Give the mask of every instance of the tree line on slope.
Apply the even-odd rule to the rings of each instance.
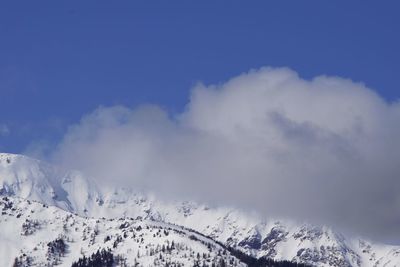
[[[115,261],[114,259],[114,255],[112,254],[110,249],[108,250],[103,249],[101,250],[97,250],[97,252],[88,257],[84,256],[83,257],[78,259],[78,261],[74,262],[71,267],[112,267]]]
[[[226,248],[235,257],[245,264],[250,267],[312,267],[305,264],[298,263],[294,263],[289,261],[277,261],[263,257],[258,259],[233,248]],[[88,257],[84,256],[78,259],[77,261],[73,263],[71,267],[112,267],[116,263],[122,260],[114,256],[110,249],[106,250],[102,249]],[[226,267],[231,265],[222,258],[216,263],[212,263],[212,265],[208,265],[204,263],[201,265],[199,261],[194,261],[193,267]],[[167,267],[175,265],[166,263],[164,265]]]

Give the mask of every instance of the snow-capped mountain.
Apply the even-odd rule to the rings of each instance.
[[[165,223],[146,220],[139,218],[104,219],[84,218],[70,213],[55,207],[48,206],[37,202],[10,197],[3,197],[0,201],[0,207],[2,214],[0,221],[2,232],[0,240],[0,249],[2,266],[10,266],[14,263],[18,266],[52,266],[57,265],[70,266],[84,256],[93,254],[103,249],[113,254],[115,260],[118,265],[126,266],[128,262],[135,266],[191,266],[196,265],[200,266],[206,263],[217,265],[223,263],[233,266],[247,266],[232,254],[225,247],[202,235],[179,226]]]
[[[95,181],[89,179],[77,171],[63,171],[51,165],[20,155],[0,154],[0,193],[5,196],[19,197],[23,199],[37,201],[43,204],[57,207],[58,213],[67,212],[73,212],[77,222],[84,217],[91,217],[93,221],[121,218],[141,218],[146,221],[154,221],[159,223],[179,225],[198,232],[220,242],[225,245],[238,249],[257,258],[266,257],[276,260],[286,260],[318,266],[400,266],[400,247],[377,244],[354,238],[347,238],[329,228],[278,220],[263,220],[255,214],[246,213],[236,209],[223,207],[213,208],[191,202],[175,202],[165,203],[154,197],[139,193],[129,188],[113,188],[97,185]],[[3,240],[8,238],[3,236]]]

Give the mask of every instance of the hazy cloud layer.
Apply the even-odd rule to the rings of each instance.
[[[297,74],[289,69],[262,68],[240,75],[223,84],[206,86],[200,84],[194,88],[184,113],[172,117],[157,106],[144,106],[133,110],[122,106],[102,107],[83,117],[80,123],[71,127],[55,153],[55,158],[67,166],[80,169],[99,179],[128,184],[143,190],[151,190],[168,197],[191,198],[201,201],[255,208],[267,216],[280,216],[323,223],[333,224],[346,230],[382,239],[400,240],[400,141],[400,104],[386,102],[375,93],[361,84],[336,77],[319,76],[310,81],[299,78]]]

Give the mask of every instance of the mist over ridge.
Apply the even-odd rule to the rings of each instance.
[[[181,199],[193,199],[197,201],[255,209],[265,216],[284,217],[333,225],[350,232],[384,240],[395,240],[399,238],[398,225],[400,218],[399,176],[400,172],[400,145],[397,140],[400,135],[400,106],[398,102],[388,103],[373,91],[362,84],[338,77],[319,76],[309,80],[302,79],[296,72],[287,68],[262,68],[244,73],[224,83],[213,85],[198,84],[193,90],[184,112],[173,116],[155,104],[132,108],[122,106],[101,107],[84,116],[78,124],[70,126],[62,141],[52,153],[51,160],[68,168],[78,169],[95,179],[152,191],[166,198]]]

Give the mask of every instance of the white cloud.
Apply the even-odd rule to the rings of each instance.
[[[71,127],[55,153],[55,157],[69,167],[81,169],[100,179],[129,184],[136,187],[172,197],[189,198],[216,203],[255,208],[267,216],[281,216],[316,222],[333,224],[343,229],[377,238],[399,238],[398,225],[400,218],[400,163],[400,107],[399,103],[388,103],[362,84],[335,77],[319,76],[308,82],[289,69],[262,68],[236,77],[223,84],[206,86],[200,84],[194,88],[185,112],[173,118],[157,106],[146,106],[134,109],[119,106],[102,107],[83,117],[80,123]]]

